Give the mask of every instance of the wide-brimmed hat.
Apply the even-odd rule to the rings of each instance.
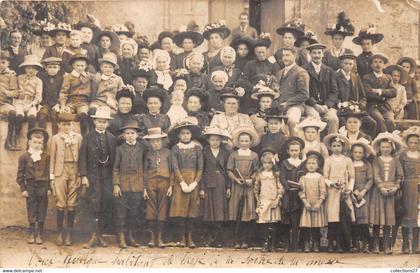
[[[162,104],[163,104],[166,98],[166,92],[161,87],[157,86],[152,86],[144,91],[143,96],[144,101],[147,102],[148,98],[153,97],[158,97]]]
[[[31,139],[29,138],[33,135],[31,134],[38,133],[42,133],[44,137],[44,144],[46,144],[48,142],[49,136],[48,132],[44,129],[42,128],[37,127],[30,129],[27,133],[27,139]]]
[[[361,138],[355,141],[352,141],[350,144],[350,148],[352,149],[354,145],[359,145],[364,147],[365,155],[366,158],[370,157],[370,156],[375,154],[375,153],[372,147],[369,142],[370,141],[365,138]]]
[[[41,60],[41,63],[45,65],[52,64],[60,64],[62,63],[62,59],[58,57],[48,57],[46,58]]]
[[[153,128],[149,128],[147,131],[147,135],[144,136],[143,139],[157,139],[164,138],[168,136],[166,133],[162,132],[162,129],[159,127],[155,127]]]
[[[287,116],[281,111],[282,110],[276,107],[272,107],[272,108],[266,110],[263,116],[262,116],[264,120],[268,121],[270,119],[275,119],[282,120],[286,121],[287,120]]]
[[[384,69],[384,73],[391,75],[392,72],[396,70],[400,72],[400,79],[399,83],[403,83],[407,82],[408,78],[409,78],[409,74],[404,69],[401,65],[393,64],[388,66]]]
[[[111,116],[111,111],[109,107],[99,107],[98,109],[97,107],[95,114],[91,115],[91,118],[94,119],[105,119],[109,120],[114,119]]]
[[[382,132],[383,133],[379,133],[377,137],[373,140],[372,145],[374,151],[378,153],[379,151],[379,146],[382,140],[387,140],[394,144],[393,145],[395,148],[395,152],[396,152],[400,151],[403,145],[401,139],[396,133]]]
[[[201,135],[201,128],[198,124],[198,120],[194,117],[186,117],[186,118],[180,121],[173,126],[168,133],[168,136],[171,142],[172,143],[176,143],[178,140],[178,136],[179,132],[183,129],[187,129],[191,132],[192,136],[192,139],[196,139],[200,137]]]
[[[354,37],[352,41],[356,44],[359,45],[361,45],[361,41],[365,39],[370,39],[372,42],[372,44],[375,44],[380,42],[384,37],[384,35],[380,33],[377,33],[377,27],[371,25],[367,28],[365,28],[360,30],[358,36]]]
[[[18,66],[20,67],[31,66],[35,66],[42,69],[43,67],[39,61],[39,57],[37,55],[31,54],[32,55],[27,55],[24,57],[24,61]]]
[[[223,39],[227,38],[230,34],[231,32],[227,26],[224,20],[222,20],[216,23],[209,24],[204,27],[203,33],[203,37],[208,40],[209,40],[210,35],[214,33],[219,33]]]
[[[208,93],[203,89],[194,87],[189,89],[188,89],[185,94],[185,101],[187,101],[189,97],[194,96],[198,97],[202,105],[206,103],[208,99]]]
[[[101,37],[104,36],[108,36],[111,40],[111,45],[110,49],[115,50],[115,49],[119,49],[120,45],[120,41],[118,36],[115,32],[111,31],[101,31],[96,34],[97,35],[93,38],[93,42],[99,46],[99,42]]]
[[[348,151],[350,147],[350,143],[347,137],[338,133],[331,133],[333,134],[329,134],[323,138],[323,141],[324,145],[329,149],[327,150],[331,150],[331,142],[334,141],[338,141],[342,143],[343,145],[343,149],[344,151]]]
[[[243,133],[245,133],[251,136],[251,148],[256,146],[259,144],[260,140],[260,138],[257,132],[254,127],[250,126],[242,126],[235,128],[231,133],[232,138],[232,142],[235,147],[239,147],[239,136]]]
[[[244,36],[239,36],[239,37],[233,40],[230,44],[230,46],[236,50],[240,46],[238,45],[245,44],[251,52],[254,42],[250,37]]]
[[[124,35],[128,37],[128,38],[132,38],[134,34],[134,32],[129,30],[126,25],[120,24],[116,24],[112,26],[111,25],[111,30],[115,32],[118,35]]]
[[[98,59],[98,63],[100,64],[105,62],[113,65],[116,71],[119,68],[118,63],[117,57],[114,53],[110,52],[106,52],[108,53],[103,54],[103,57]]]
[[[133,102],[135,97],[134,94],[131,90],[127,88],[124,88],[120,90],[116,93],[116,101],[120,101],[118,100],[123,97],[130,98]]]
[[[376,52],[378,53],[374,53],[371,57],[370,56],[369,63],[372,63],[373,60],[377,58],[379,58],[383,60],[385,65],[386,64],[390,61],[389,60],[388,58],[384,53]]]
[[[257,84],[254,89],[254,91],[251,95],[250,98],[254,100],[258,100],[262,97],[267,96],[274,98],[272,99],[277,99],[280,95],[280,94],[269,87],[262,84]]]
[[[420,126],[413,126],[404,131],[402,135],[402,140],[403,138],[404,143],[407,143],[407,140],[409,136],[413,136],[414,135],[418,137],[420,137]]]
[[[397,62],[398,65],[402,65],[402,63],[407,62],[411,64],[411,68],[409,72],[409,74],[411,74],[415,72],[417,68],[417,66],[416,62],[413,58],[407,57],[404,57],[400,58]]]
[[[99,32],[102,30],[98,26],[92,23],[85,20],[83,20],[73,25],[73,29],[81,30],[82,28],[87,27],[85,28],[90,28],[94,34]]]
[[[231,139],[231,136],[228,131],[223,129],[218,126],[206,126],[203,131],[202,136],[207,137],[211,135],[216,135],[220,136],[225,139]]]
[[[152,71],[150,70],[147,71],[143,69],[134,69],[130,72],[132,79],[134,79],[140,77],[147,78],[145,79],[150,79],[152,76]]]
[[[283,34],[288,32],[291,33],[297,38],[305,34],[304,33],[305,26],[302,22],[300,18],[295,18],[290,21],[287,22],[280,27],[276,29],[277,34],[282,36]]]
[[[367,115],[366,111],[362,110],[360,103],[356,101],[349,101],[347,102],[339,103],[338,106],[337,116],[347,118],[352,117],[361,118],[367,116]]]
[[[322,154],[321,153],[314,150],[312,150],[307,152],[305,158],[306,156],[306,160],[311,157],[316,157],[320,166],[317,166],[319,167],[317,168],[322,170],[324,163],[324,158]]]
[[[318,129],[320,132],[324,130],[326,127],[327,123],[322,121],[318,118],[317,118],[310,116],[306,118],[303,121],[296,125],[296,128],[301,129],[303,130],[304,128],[309,127],[313,127],[318,128]]]
[[[158,43],[161,43],[164,38],[171,38],[169,39],[173,40],[174,34],[172,32],[168,31],[164,31],[160,33],[159,32],[158,39]]]
[[[120,129],[121,132],[125,130],[126,129],[133,129],[137,131],[140,131],[140,127],[139,126],[138,121],[134,120],[128,120],[128,121],[124,123],[122,127]]]
[[[333,25],[328,27],[324,33],[326,35],[333,36],[337,34],[344,36],[353,36],[355,30],[353,25],[351,22],[350,18],[348,18],[346,14],[343,10],[342,12],[338,13],[337,17],[336,24]]]
[[[55,36],[59,31],[66,33],[67,37],[69,35],[72,30],[71,27],[71,25],[66,23],[60,22],[54,26],[54,28],[48,30],[48,34],[51,36]]]
[[[230,87],[224,87],[221,91],[219,97],[223,100],[229,98],[234,98],[239,100],[241,97],[235,89],[236,88]]]
[[[314,31],[307,30],[304,35],[298,37],[295,42],[294,44],[296,47],[300,47],[300,46],[304,41],[308,41],[310,43],[308,44],[313,44],[318,43],[318,39]]]
[[[72,65],[75,61],[79,60],[83,60],[87,62],[85,63],[89,63],[89,57],[88,59],[87,55],[79,53],[75,53],[77,54],[72,55],[69,61],[69,64]]]
[[[174,43],[179,47],[182,48],[182,44],[185,38],[186,39],[187,38],[192,40],[194,44],[194,47],[198,47],[199,46],[203,43],[204,39],[203,35],[201,33],[194,31],[184,31],[176,34],[173,38]]]
[[[309,51],[316,49],[320,49],[324,50],[326,47],[326,46],[320,43],[313,43],[315,44],[311,44],[305,48]]]

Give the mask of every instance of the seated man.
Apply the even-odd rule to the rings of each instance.
[[[336,74],[333,70],[322,63],[323,51],[326,47],[321,44],[317,43],[308,46],[307,49],[309,51],[312,61],[302,67],[308,72],[310,78],[309,83],[309,98],[306,102],[305,109],[305,113],[309,116],[320,116],[326,120],[328,128],[328,134],[337,132],[339,123],[337,115],[337,111],[335,108],[338,102],[338,92],[336,78]]]

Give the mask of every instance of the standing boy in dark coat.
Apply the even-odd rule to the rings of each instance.
[[[143,194],[144,190],[143,171],[143,159],[144,149],[142,144],[137,141],[139,129],[138,122],[134,120],[126,122],[121,128],[125,142],[116,148],[116,152],[113,173],[113,193],[116,200],[116,223],[118,231],[119,244],[120,248],[126,248],[128,243],[131,246],[138,247],[139,245],[133,235],[136,228],[136,221],[139,217],[140,206],[144,204]],[[125,233],[127,230],[127,244],[125,234]]]
[[[49,181],[49,164],[50,156],[43,150],[48,140],[48,134],[44,129],[38,128],[33,128],[27,133],[29,149],[19,157],[17,176],[16,180],[22,193],[22,196],[26,198],[28,219],[30,226],[30,234],[27,242],[30,244],[34,243],[39,244],[43,244],[43,227],[46,216],[48,204],[48,196],[51,192]]]
[[[83,140],[79,155],[79,175],[82,179],[82,196],[86,196],[86,200],[88,205],[90,216],[94,221],[94,227],[91,233],[90,241],[83,247],[88,248],[95,247],[97,244],[102,247],[108,246],[102,236],[103,229],[105,225],[105,221],[109,219],[109,215],[113,216],[111,212],[112,207],[109,203],[112,198],[112,169],[114,161],[116,142],[116,138],[110,133],[106,131],[110,118],[110,109],[98,108],[95,115],[91,116],[96,129],[87,134]]]

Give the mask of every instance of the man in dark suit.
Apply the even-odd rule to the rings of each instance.
[[[320,116],[326,120],[328,127],[328,133],[336,133],[338,130],[339,120],[338,120],[336,107],[338,102],[338,91],[336,79],[336,73],[329,67],[322,63],[323,51],[326,47],[321,44],[318,43],[307,46],[307,50],[309,50],[312,61],[302,67],[308,72],[310,78],[309,85],[309,98],[306,102],[305,111],[308,116]]]
[[[391,76],[383,73],[384,64],[388,63],[388,58],[384,55],[380,53],[377,53],[372,55],[370,62],[373,72],[366,74],[363,78],[363,82],[367,98],[367,108],[368,112],[377,123],[377,133],[388,131],[391,132],[395,130],[394,116],[389,103],[388,104],[388,99],[395,97],[397,93],[397,91],[391,80]]]
[[[91,237],[89,241],[84,247],[89,248],[96,246],[106,247],[108,245],[102,237],[103,228],[105,227],[106,216],[112,215],[112,205],[110,209],[113,199],[112,194],[112,171],[115,153],[116,143],[116,138],[109,132],[106,129],[111,118],[109,108],[97,108],[95,115],[91,116],[95,125],[95,129],[84,137],[80,150],[78,163],[79,165],[79,175],[82,180],[82,196],[85,196],[89,212],[89,216],[94,219],[94,227],[91,233]]]
[[[297,65],[295,61],[297,52],[295,48],[283,48],[282,61],[286,66],[276,74],[279,84],[281,92],[278,102],[282,108],[286,111],[287,121],[291,135],[296,136],[298,135],[294,127],[300,122],[301,117],[304,112],[304,103],[309,97],[309,76],[307,71]]]
[[[256,29],[250,26],[249,25],[249,14],[245,12],[241,12],[239,16],[240,25],[232,30],[232,34],[231,37],[232,41],[240,37],[247,37],[253,39],[254,39],[258,38],[258,34]]]
[[[18,30],[14,30],[10,32],[9,36],[10,44],[4,49],[9,52],[10,56],[10,60],[9,58],[10,63],[9,68],[17,73],[18,72],[19,64],[20,64],[24,61],[24,57],[29,54],[29,51],[26,45],[23,45],[22,40],[22,33]]]

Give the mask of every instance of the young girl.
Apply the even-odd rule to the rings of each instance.
[[[176,90],[178,91],[173,91],[171,94],[171,105],[167,113],[165,114],[169,117],[171,125],[171,126],[175,126],[174,125],[188,116],[187,112],[185,110],[182,105],[183,105],[184,101],[184,92],[180,90]]]
[[[319,135],[325,128],[327,124],[323,122],[318,118],[312,117],[308,117],[298,124],[295,128],[303,130],[303,137],[305,144],[305,146],[302,152],[304,159],[308,151],[316,151],[322,154],[324,159],[329,156],[327,147],[319,140]]]
[[[324,227],[327,223],[327,218],[324,206],[324,202],[327,194],[325,180],[321,173],[322,172],[323,156],[319,153],[315,151],[309,151],[307,154],[307,158],[305,163],[306,170],[306,174],[299,179],[299,183],[302,189],[299,193],[299,197],[300,197],[304,206],[302,212],[300,223],[301,230],[304,240],[304,252],[310,252],[310,242],[312,239],[312,250],[315,252],[319,252],[320,238],[320,228]]]
[[[195,248],[195,244],[192,236],[193,224],[193,220],[199,216],[200,202],[199,192],[203,170],[203,153],[200,145],[193,141],[201,135],[201,129],[197,124],[195,119],[186,118],[171,129],[169,133],[169,137],[172,143],[176,143],[171,150],[171,161],[173,173],[173,177],[168,195],[173,194],[171,202],[170,217],[175,217],[179,220],[180,228],[183,232],[182,241],[177,245],[182,246],[187,246],[191,248]]]
[[[380,133],[374,141],[372,145],[375,151],[378,155],[373,161],[374,189],[373,187],[370,205],[369,216],[370,222],[373,226],[373,253],[379,253],[379,236],[380,228],[382,225],[383,231],[384,252],[392,255],[390,235],[391,226],[395,225],[395,195],[399,189],[403,175],[403,170],[400,162],[395,154],[400,150],[401,146],[399,137],[386,131],[385,133]]]
[[[402,250],[403,254],[409,254],[410,252],[409,231],[412,230],[411,253],[420,253],[420,250],[418,245],[419,241],[419,223],[418,221],[420,193],[419,195],[420,185],[420,154],[418,149],[420,134],[420,127],[416,126],[410,128],[403,133],[403,138],[409,150],[400,153],[400,159],[404,173],[404,181],[402,187],[402,197],[404,208],[404,213],[402,216],[402,227],[403,243]]]
[[[280,180],[285,190],[282,205],[281,229],[284,236],[282,241],[285,243],[288,252],[297,252],[298,248],[299,230],[299,224],[302,211],[302,203],[298,195],[300,188],[298,183],[300,177],[303,173],[302,155],[302,151],[305,145],[303,140],[297,137],[290,137],[282,147],[283,152],[287,150],[288,158],[282,161],[280,165]]]
[[[355,174],[353,163],[351,159],[345,155],[349,148],[349,142],[347,138],[339,134],[328,134],[324,139],[324,143],[333,154],[325,160],[323,172],[328,191],[326,203],[327,210],[328,230],[328,251],[333,253],[333,241],[336,241],[337,252],[343,253],[343,243],[350,247],[351,242],[350,223],[355,220],[353,206],[349,195],[353,191]]]
[[[275,250],[275,237],[277,224],[281,219],[281,200],[284,193],[284,190],[280,182],[279,173],[274,170],[273,166],[275,163],[274,154],[270,152],[264,152],[261,157],[261,162],[262,168],[257,172],[255,180],[254,190],[257,207],[256,212],[258,215],[257,223],[265,225],[265,241],[263,249],[263,252],[270,252]]]
[[[404,109],[407,104],[407,93],[405,87],[400,83],[406,82],[408,78],[408,75],[406,71],[404,71],[403,67],[398,65],[389,65],[384,71],[384,73],[389,74],[395,87],[397,91],[396,96],[392,98],[388,98],[387,101],[391,106],[391,110],[394,115],[394,119],[399,120],[404,119]]]
[[[236,221],[235,236],[235,248],[248,248],[248,237],[250,229],[250,222],[256,219],[254,194],[253,193],[253,182],[257,171],[259,167],[258,156],[255,152],[251,151],[250,148],[255,146],[259,143],[259,138],[256,131],[253,127],[241,126],[232,131],[232,137],[233,145],[239,149],[230,154],[227,165],[227,169],[228,175],[231,181],[229,198],[229,220]]]
[[[220,240],[221,224],[227,220],[227,216],[228,208],[227,204],[228,186],[228,180],[226,170],[229,153],[223,147],[222,141],[231,138],[228,132],[217,127],[206,127],[204,131],[203,135],[207,140],[209,145],[205,147],[203,151],[204,161],[203,181],[204,195],[204,214],[203,219],[207,226],[207,231],[208,239],[206,243],[206,247],[223,247]]]
[[[373,185],[373,175],[371,163],[367,159],[372,155],[373,151],[367,139],[363,139],[351,143],[351,155],[355,171],[355,182],[354,189],[352,194],[355,205],[355,214],[356,220],[351,227],[352,237],[352,247],[351,252],[357,252],[361,251],[365,253],[369,253],[368,246],[368,241],[370,236],[369,231],[369,206],[371,194],[371,189]]]

